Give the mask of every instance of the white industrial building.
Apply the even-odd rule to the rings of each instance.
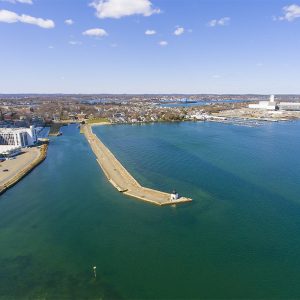
[[[249,104],[249,108],[254,109],[270,110],[274,110],[274,111],[278,109],[278,106],[275,100],[275,96],[273,95],[271,95],[269,101],[259,101],[259,103],[257,104]]]
[[[30,128],[0,128],[0,145],[7,145],[21,147],[26,147],[34,145],[37,141],[38,139],[36,130],[34,126],[30,126]]]
[[[27,147],[36,144],[38,139],[36,130],[33,125],[29,128],[0,128],[0,156],[5,157],[11,157],[16,155],[20,153],[22,147]]]
[[[289,111],[300,111],[300,102],[280,102],[279,107],[280,110]]]

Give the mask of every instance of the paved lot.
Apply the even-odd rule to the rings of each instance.
[[[37,148],[30,148],[28,149],[23,149],[23,153],[15,157],[15,159],[7,160],[1,163],[0,164],[0,186],[3,185],[10,180],[31,163],[36,159],[38,158],[40,154],[40,150]],[[5,172],[2,171],[6,169],[9,171]]]

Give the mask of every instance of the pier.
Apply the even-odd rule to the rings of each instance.
[[[140,185],[135,179],[117,159],[112,153],[100,140],[92,131],[92,127],[89,125],[82,125],[82,130],[90,145],[93,151],[96,156],[98,162],[104,173],[109,181],[119,192],[131,197],[157,205],[162,206],[179,204],[191,202],[192,199],[184,197],[172,200],[171,194],[152,189],[147,188]]]

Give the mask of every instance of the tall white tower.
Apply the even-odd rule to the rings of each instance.
[[[273,103],[275,102],[275,97],[276,96],[272,95],[270,97],[270,102]]]

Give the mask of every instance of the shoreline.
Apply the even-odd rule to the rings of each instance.
[[[21,169],[20,169],[16,175],[9,179],[3,184],[0,187],[0,195],[1,195],[9,189],[11,188],[24,178],[27,175],[31,172],[46,159],[47,156],[48,144],[43,144],[40,149],[40,153],[38,157],[32,161],[32,162]]]
[[[97,136],[93,133],[92,128],[94,124],[82,125],[82,131],[91,147],[92,150],[96,156],[96,159],[108,180],[119,192],[123,194],[155,205],[162,206],[181,204],[185,203],[192,202],[192,198],[181,197],[176,200],[171,201],[171,194],[152,189],[147,188],[140,185],[137,181],[117,159],[113,154],[101,141]],[[100,123],[96,125],[106,125],[108,124]]]
[[[287,122],[291,122],[300,121],[300,117],[298,118],[261,118],[251,117],[237,116],[233,116],[217,115],[219,116],[214,116],[213,115],[211,119],[203,120],[196,120],[198,119],[193,120],[163,121],[140,122],[133,122],[135,123],[129,122],[116,123],[108,122],[101,123],[85,124],[81,124],[81,126],[83,126],[87,125],[92,127],[96,126],[115,125],[138,125],[153,124],[174,123],[186,123],[193,122],[191,123],[197,122],[201,123],[205,122],[220,123],[228,123],[238,121],[252,122],[273,123],[282,122],[286,123]]]

